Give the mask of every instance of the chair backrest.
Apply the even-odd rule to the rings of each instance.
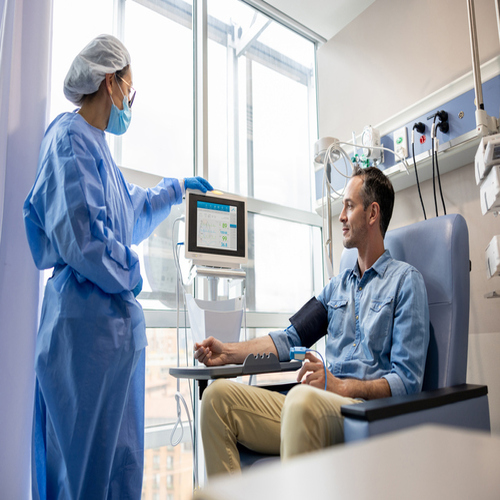
[[[470,269],[468,231],[466,221],[461,215],[451,214],[416,223],[387,232],[385,239],[385,247],[390,251],[393,258],[409,263],[422,273],[428,294],[430,321],[430,340],[424,377],[423,390],[459,385],[466,382],[469,317],[470,287]],[[353,267],[357,258],[357,249],[344,249],[340,264],[340,270]]]

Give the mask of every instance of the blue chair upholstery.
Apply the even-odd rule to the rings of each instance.
[[[421,423],[438,423],[486,430],[490,430],[489,411],[486,386],[472,386],[466,384],[470,291],[470,269],[468,231],[465,219],[457,213],[420,222],[387,232],[384,245],[395,259],[407,262],[419,270],[423,276],[428,295],[430,319],[430,339],[423,385],[423,392],[418,395],[371,401],[357,405],[343,406],[345,441],[351,441]],[[340,269],[350,268],[356,263],[357,249],[345,249],[342,255]]]

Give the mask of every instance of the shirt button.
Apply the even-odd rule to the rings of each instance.
[[[363,290],[362,289],[362,287],[359,287],[359,291]]]
[[[357,314],[355,319],[358,320],[359,316]]]
[[[356,343],[355,344],[354,342],[353,347],[356,347]]]

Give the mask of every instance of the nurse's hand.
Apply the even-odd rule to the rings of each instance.
[[[217,366],[227,364],[229,361],[227,357],[227,353],[224,352],[224,348],[225,344],[211,336],[201,342],[202,343],[195,343],[194,348],[195,352],[194,355],[196,359],[207,366]]]
[[[211,185],[208,181],[201,177],[197,176],[198,177],[184,178],[184,185],[185,189],[189,189],[202,191],[204,194],[208,191],[213,191],[213,187]]]

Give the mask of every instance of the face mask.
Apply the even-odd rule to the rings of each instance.
[[[112,106],[106,131],[115,135],[120,135],[124,134],[127,130],[130,124],[131,118],[131,110],[128,104],[128,99],[124,94],[123,103],[123,109],[119,110],[117,106],[112,102]],[[123,94],[119,85],[120,90]]]

